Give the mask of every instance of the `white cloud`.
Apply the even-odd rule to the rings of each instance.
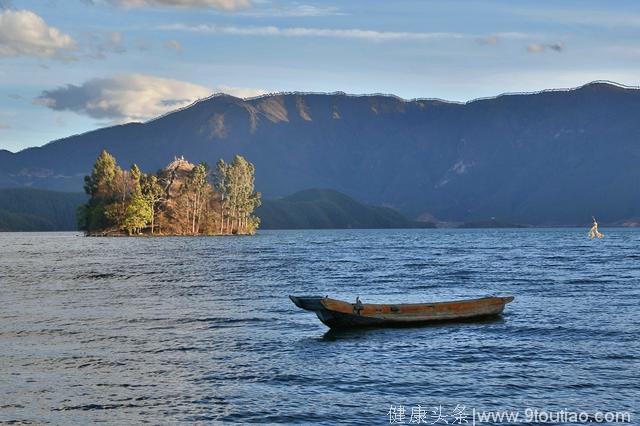
[[[262,95],[267,94],[267,91],[261,89],[251,88],[235,87],[224,85],[217,85],[214,91],[217,93],[224,93],[229,94],[236,97],[243,98],[249,98]]]
[[[129,8],[158,7],[196,8],[212,8],[230,12],[245,9],[251,7],[251,0],[109,0],[110,2],[122,7]]]
[[[142,74],[129,74],[111,78],[92,79],[79,86],[69,85],[52,90],[44,92],[33,102],[58,111],[71,111],[98,119],[112,120],[116,122],[135,121],[143,121],[188,105],[197,100],[208,96],[215,92],[224,92],[235,96],[244,97],[255,96],[266,92],[258,89],[240,88],[225,86],[219,86],[213,89],[187,82],[163,78]]]
[[[313,5],[301,4],[297,4],[282,6],[278,6],[270,4],[268,8],[256,8],[252,10],[240,13],[243,15],[257,17],[310,17],[333,16],[341,15],[343,14],[337,7],[333,6],[321,7]]]
[[[176,53],[181,54],[183,50],[183,48],[180,42],[176,40],[165,40],[163,44],[167,49],[174,50]]]
[[[61,33],[58,29],[51,27],[38,15],[28,10],[4,10],[0,15],[0,57],[33,56],[41,58],[59,57],[64,58],[67,51],[76,48],[76,42],[71,36]]]
[[[443,32],[412,32],[384,31],[353,29],[304,28],[306,27],[281,28],[274,26],[227,26],[211,24],[192,25],[176,24],[161,27],[162,29],[171,30],[179,30],[206,33],[249,36],[274,36],[297,37],[319,37],[359,39],[375,41],[409,40],[458,39],[469,37],[461,33]]]

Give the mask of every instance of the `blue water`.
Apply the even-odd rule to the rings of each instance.
[[[103,421],[109,424],[163,423],[258,423],[389,424],[390,405],[407,407],[407,418],[412,406],[476,409],[548,409],[628,411],[640,416],[640,230],[608,229],[603,240],[589,241],[583,229],[463,230],[425,230],[262,231],[255,237],[172,238],[85,238],[72,233],[28,234],[0,233],[0,422],[83,424]],[[516,296],[501,320],[404,329],[328,332],[313,314],[296,309],[287,294],[317,294],[352,300],[359,295],[364,302],[413,302],[475,297],[490,294]]]

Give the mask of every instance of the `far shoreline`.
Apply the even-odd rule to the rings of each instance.
[[[446,230],[448,231],[455,230],[465,231],[470,230],[532,230],[555,229],[586,229],[588,232],[588,225],[530,225],[521,227],[465,227],[443,226],[417,228],[404,228],[400,227],[388,228],[261,228],[254,235],[244,234],[216,234],[206,235],[202,234],[196,235],[164,234],[120,235],[85,235],[83,231],[79,230],[0,230],[0,234],[25,233],[35,234],[38,233],[46,233],[50,234],[59,233],[75,233],[79,236],[93,238],[173,238],[177,237],[184,238],[230,237],[246,237],[257,236],[263,233],[271,231],[346,231],[389,230],[404,231],[415,230],[420,231],[425,230],[429,231]],[[604,227],[601,229],[639,229],[640,226],[613,225]]]

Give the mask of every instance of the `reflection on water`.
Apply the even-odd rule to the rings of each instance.
[[[353,339],[363,337],[367,334],[375,334],[382,330],[386,331],[395,329],[398,330],[403,330],[421,328],[427,326],[431,328],[449,327],[453,327],[459,330],[466,325],[472,324],[475,327],[485,324],[495,324],[504,322],[503,315],[495,316],[491,316],[479,318],[460,319],[448,321],[444,321],[426,324],[396,324],[392,326],[373,326],[364,328],[346,329],[328,329],[322,336],[322,340],[327,341],[334,341],[344,339]]]
[[[73,234],[0,234],[0,359],[2,366],[0,421],[76,423],[103,421],[114,424],[187,422],[344,423],[385,424],[390,404],[501,409],[530,407],[585,410],[637,410],[640,373],[640,322],[637,305],[640,288],[639,254],[640,230],[610,229],[605,239],[589,241],[581,229],[524,230],[434,230],[266,231],[253,238],[83,238]],[[516,296],[501,319],[413,328],[328,331],[313,314],[298,309],[288,300],[287,294],[319,294],[353,301],[358,294],[364,303],[424,302],[477,297],[491,294]]]

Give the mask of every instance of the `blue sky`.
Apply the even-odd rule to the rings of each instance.
[[[0,0],[0,148],[15,151],[114,123],[145,120],[221,90],[242,97],[281,91],[342,91],[350,93],[391,93],[405,98],[432,97],[461,101],[502,93],[578,86],[600,78],[634,86],[640,85],[640,1],[555,1],[403,0],[397,1],[165,0]]]

